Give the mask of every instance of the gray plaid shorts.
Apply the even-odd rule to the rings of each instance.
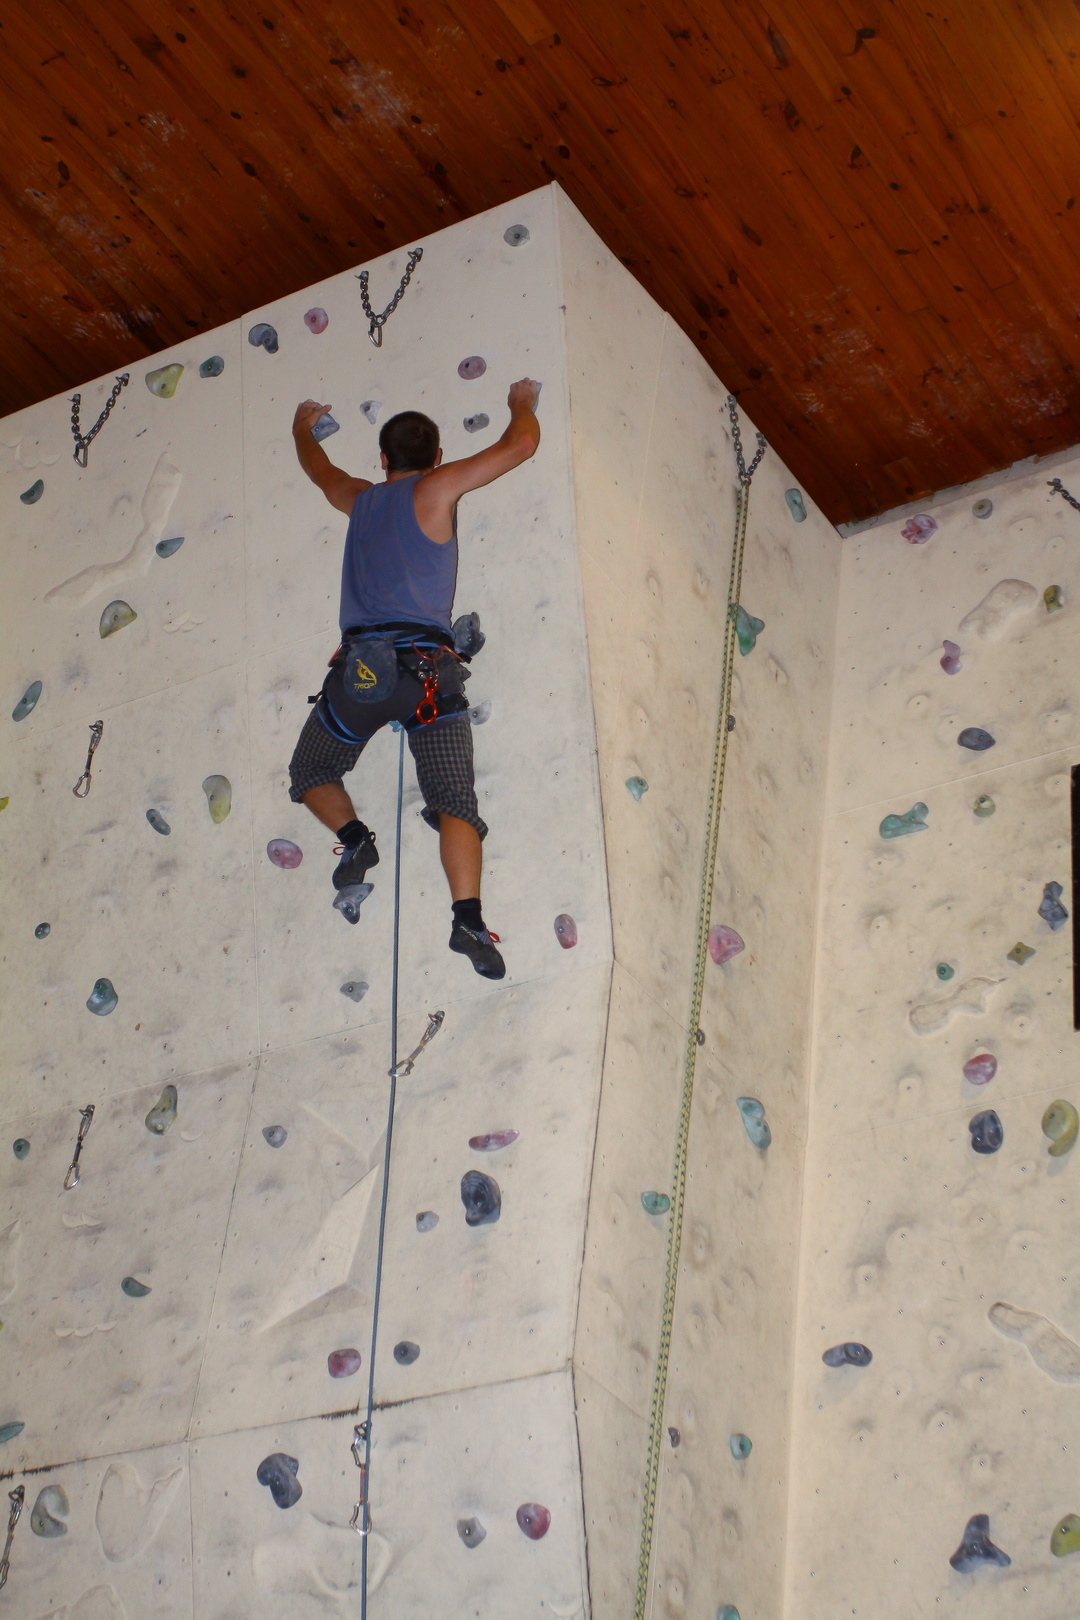
[[[484,838],[489,828],[479,815],[474,780],[472,724],[466,714],[454,714],[408,731],[408,741],[425,807],[421,813],[426,822],[437,830],[441,813],[467,822]],[[352,745],[339,741],[328,731],[313,708],[301,732],[290,765],[290,799],[300,803],[307,792],[314,787],[342,781],[343,775],[354,768],[367,742]]]

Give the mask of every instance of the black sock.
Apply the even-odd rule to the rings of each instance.
[[[362,842],[369,834],[369,830],[362,821],[353,818],[337,831],[338,840],[348,849],[354,848]]]
[[[452,911],[455,924],[459,923],[475,931],[482,931],[485,927],[482,917],[480,901],[478,897],[452,902]]]

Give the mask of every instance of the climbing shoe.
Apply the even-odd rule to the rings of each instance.
[[[355,839],[351,838],[349,842],[335,849],[341,858],[333,874],[333,886],[339,890],[349,888],[363,883],[368,870],[380,862],[374,835],[363,823],[356,823],[359,832]]]
[[[466,956],[470,959],[476,972],[486,978],[499,981],[505,977],[505,963],[496,946],[497,936],[493,936],[485,927],[475,928],[455,920],[449,942],[450,950]]]

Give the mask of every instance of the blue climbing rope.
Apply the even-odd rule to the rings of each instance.
[[[394,898],[390,1032],[390,1085],[385,1140],[369,1359],[366,1420],[358,1429],[353,1449],[354,1458],[362,1468],[359,1529],[361,1536],[361,1620],[367,1618],[371,1434],[374,1404],[374,1384],[390,1169],[398,1070],[397,1049],[399,962],[401,841],[405,731],[399,731],[399,749],[395,841]],[[360,1444],[363,1448],[363,1464],[359,1460],[358,1451]]]

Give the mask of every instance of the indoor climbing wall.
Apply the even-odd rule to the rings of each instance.
[[[978,1615],[980,1620],[1061,1620],[1080,1611],[1080,1512],[1073,1430],[1080,1379],[1080,1295],[1071,1246],[1078,1205],[1076,1035],[1073,1027],[1071,770],[1079,763],[1080,516],[1051,485],[1080,490],[1080,455],[951,498],[844,541],[817,976],[816,1048],[806,1182],[787,1611],[792,1617]]]

